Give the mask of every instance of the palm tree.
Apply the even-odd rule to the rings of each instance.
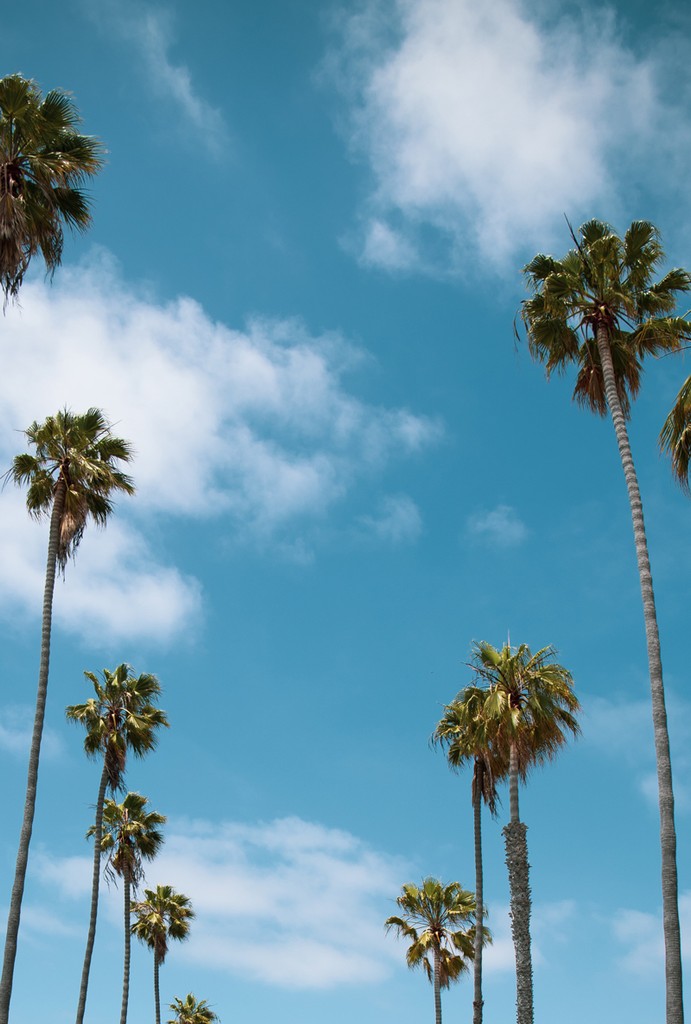
[[[40,252],[50,275],[61,262],[65,226],[78,231],[85,231],[91,220],[89,201],[81,186],[102,168],[104,149],[96,138],[81,134],[78,128],[81,118],[69,94],[54,89],[43,97],[36,83],[16,73],[0,79],[0,284],[6,301],[16,297],[32,257]]]
[[[553,659],[555,651],[549,646],[533,655],[526,644],[513,649],[508,643],[499,651],[486,642],[474,644],[473,668],[487,689],[482,712],[486,722],[486,736],[500,761],[508,764],[510,807],[510,822],[503,828],[509,877],[512,932],[516,960],[517,1024],[533,1024],[533,998],[530,923],[531,904],[526,834],[526,825],[519,819],[518,776],[525,778],[530,767],[552,758],[566,741],[566,733],[577,735],[580,731],[575,716],[579,709],[579,703],[574,693],[571,674]]]
[[[184,1001],[176,997],[169,1006],[175,1015],[167,1024],[213,1024],[221,1019],[209,1006],[207,1000],[196,1000],[193,994],[189,992]]]
[[[545,362],[548,375],[574,362],[578,369],[574,393],[576,401],[603,416],[610,409],[629,497],[642,596],[647,645],[659,798],[667,1024],[683,1024],[682,974],[673,787],[658,627],[640,492],[626,427],[631,401],[639,391],[644,356],[676,351],[691,334],[691,321],[674,315],[678,294],[691,291],[691,275],[681,268],[672,269],[656,282],[653,277],[664,256],[659,233],[650,222],[633,221],[622,240],[609,225],[593,219],[580,227],[574,246],[561,261],[539,253],[524,269],[533,294],[521,307],[532,355]]]
[[[691,376],[689,376],[682,386],[672,408],[664,424],[659,438],[660,448],[670,456],[674,476],[684,491],[688,494],[691,490],[689,483],[689,472],[691,456]]]
[[[128,463],[132,459],[131,445],[111,433],[109,424],[100,410],[93,408],[80,415],[64,409],[41,424],[34,422],[25,432],[28,442],[35,447],[35,454],[17,455],[7,476],[19,485],[28,484],[27,509],[34,518],[50,517],[48,549],[43,604],[41,647],[35,716],[30,751],[25,805],[14,880],[8,916],[2,975],[0,982],[0,1024],[8,1024],[8,1019],[22,902],[34,815],[40,751],[48,682],[53,596],[57,568],[64,572],[68,557],[74,556],[89,518],[104,526],[113,509],[112,496],[118,492],[134,494],[131,479],[117,468],[117,463]]]
[[[483,710],[488,691],[476,686],[467,686],[445,710],[444,715],[438,724],[432,738],[433,742],[446,748],[449,766],[456,770],[471,762],[473,766],[471,792],[474,820],[474,842],[476,881],[475,892],[475,906],[484,908],[481,807],[483,801],[495,817],[498,799],[496,783],[507,774],[508,765],[501,753],[491,746],[488,736],[488,722]],[[483,915],[479,915],[476,923],[473,964],[474,981],[473,1024],[482,1024],[483,1012],[482,980],[483,918],[485,912],[483,908]]]
[[[168,725],[165,713],[155,706],[161,691],[158,681],[154,675],[146,674],[135,677],[130,667],[123,663],[112,672],[104,669],[101,680],[91,672],[84,672],[85,677],[93,684],[95,695],[84,704],[68,706],[65,712],[68,720],[80,723],[87,729],[84,746],[88,757],[103,756],[103,766],[96,805],[95,824],[88,834],[94,836],[94,855],[90,920],[75,1024],[82,1024],[85,1010],[89,975],[96,930],[99,890],[103,807],[107,787],[113,794],[121,787],[128,750],[140,757],[155,748],[157,740],[156,727]]]
[[[120,1024],[126,1024],[128,1005],[130,966],[130,941],[131,935],[130,912],[131,892],[136,889],[143,876],[143,860],[154,860],[163,842],[163,836],[158,826],[166,822],[166,817],[156,812],[146,810],[147,798],[137,793],[128,792],[120,805],[113,800],[106,800],[103,812],[103,828],[100,843],[101,853],[107,857],[107,874],[111,877],[118,875],[123,879],[125,944],[124,952],[123,991]],[[96,823],[87,834],[96,836]]]
[[[473,958],[475,925],[470,923],[476,920],[476,906],[474,896],[457,882],[445,885],[435,878],[426,877],[419,888],[412,883],[406,883],[396,901],[403,915],[389,917],[385,923],[386,931],[394,929],[398,935],[411,940],[406,955],[407,964],[412,969],[421,965],[433,986],[436,1024],[441,1024],[441,990],[448,987],[468,969],[468,962]],[[485,928],[485,942],[489,940],[489,933]]]
[[[154,988],[156,1024],[160,1024],[159,967],[164,962],[168,951],[168,942],[170,938],[182,941],[188,937],[191,918],[195,916],[190,901],[186,896],[176,893],[172,886],[159,886],[154,890],[144,889],[145,900],[132,904],[136,919],[131,929],[132,933],[152,949],[154,957]]]

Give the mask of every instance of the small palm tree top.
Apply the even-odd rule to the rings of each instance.
[[[106,798],[103,811],[102,835],[100,844],[101,854],[107,858],[106,874],[112,879],[116,874],[126,879],[135,889],[141,880],[143,873],[142,860],[152,861],[159,851],[164,839],[159,826],[165,824],[167,818],[160,813],[145,810],[149,800],[137,792],[128,792],[121,803]],[[87,837],[93,836],[97,830],[94,824],[88,830]]]
[[[206,1000],[197,1000],[192,993],[188,993],[184,1001],[177,997],[169,1006],[175,1015],[167,1024],[212,1024],[221,1020],[211,1008]]]
[[[71,96],[62,90],[52,90],[43,97],[37,83],[18,74],[12,74],[0,79],[0,285],[7,300],[16,297],[32,257],[40,252],[50,275],[61,262],[64,237],[63,226],[82,232],[91,223],[90,202],[82,186],[99,171],[103,164],[104,148],[98,139],[81,133],[79,129],[81,119]]]
[[[619,397],[625,417],[640,388],[643,357],[677,351],[691,336],[691,320],[673,315],[680,295],[691,290],[691,274],[680,268],[673,268],[657,281],[653,277],[665,257],[658,230],[648,221],[633,221],[622,240],[610,225],[598,220],[589,220],[573,233],[574,247],[561,259],[540,253],[523,269],[532,295],[522,303],[521,316],[527,332],[530,351],[535,358],[545,363],[547,374],[562,372],[572,362],[578,369],[573,397],[581,404],[604,416],[607,410],[603,376],[597,345],[597,328],[604,327],[610,345]]]
[[[67,559],[75,554],[89,517],[99,526],[104,526],[113,509],[111,496],[119,492],[132,495],[135,490],[131,478],[121,471],[118,464],[130,462],[133,456],[131,444],[111,434],[111,426],[100,409],[92,408],[83,414],[76,414],[67,408],[48,418],[42,423],[34,422],[24,433],[34,452],[17,455],[6,476],[19,486],[28,485],[26,501],[28,512],[37,519],[50,515],[58,485],[65,484],[65,504],[62,519],[57,563],[64,569]]]
[[[144,900],[132,904],[136,919],[131,929],[133,934],[152,949],[157,962],[162,965],[168,952],[168,938],[182,941],[188,937],[191,920],[195,917],[189,898],[179,893],[170,885],[159,886],[154,890],[144,889]]]
[[[156,748],[157,742],[157,728],[169,726],[165,712],[155,706],[162,690],[156,676],[146,673],[136,677],[128,664],[122,663],[112,672],[104,668],[100,680],[93,672],[84,672],[85,677],[93,684],[95,695],[82,704],[68,706],[65,713],[68,720],[82,724],[86,730],[84,745],[85,751],[89,757],[104,756],[110,786],[113,791],[119,788],[128,750],[139,758]]]
[[[403,885],[401,894],[396,901],[402,912],[400,916],[391,916],[384,922],[387,932],[393,929],[399,936],[411,940],[405,957],[409,968],[422,967],[430,981],[434,980],[434,954],[439,958],[439,980],[441,988],[446,988],[468,970],[469,962],[474,958],[474,946],[476,905],[474,895],[456,882],[445,884],[432,877],[426,877],[420,886],[410,883]],[[483,928],[485,942],[491,942],[489,931]]]

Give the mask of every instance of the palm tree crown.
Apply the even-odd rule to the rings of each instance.
[[[89,517],[102,527],[113,510],[111,495],[118,492],[133,495],[134,487],[131,479],[118,468],[118,463],[128,463],[133,457],[131,444],[111,434],[111,426],[100,409],[92,408],[83,414],[75,414],[66,409],[40,423],[34,422],[24,433],[36,452],[17,455],[8,474],[17,485],[28,485],[26,501],[29,513],[37,519],[49,516],[59,492],[63,501],[57,555],[58,564],[63,570],[69,557],[73,556],[81,540]]]
[[[156,960],[160,965],[164,962],[168,951],[168,938],[182,941],[188,937],[190,922],[195,916],[189,898],[176,892],[172,886],[167,885],[163,886],[159,885],[155,890],[144,889],[144,900],[133,904],[133,910],[137,918],[132,927],[132,933],[152,949]]]
[[[213,1024],[221,1019],[211,1008],[206,1000],[197,1000],[192,993],[188,993],[184,1001],[179,998],[175,998],[173,1003],[169,1004],[175,1015],[167,1024]]]
[[[81,187],[102,168],[104,149],[96,138],[82,134],[78,129],[81,119],[74,103],[68,94],[60,90],[52,90],[43,97],[36,83],[15,73],[0,79],[0,285],[7,300],[16,297],[32,257],[40,252],[49,274],[61,263],[65,227],[82,232],[89,226],[91,219],[89,200]]]
[[[126,880],[135,889],[143,875],[143,860],[154,860],[163,842],[163,835],[159,827],[167,821],[166,817],[154,811],[146,811],[147,798],[135,792],[128,792],[120,804],[111,799],[105,801],[103,813],[103,833],[100,844],[101,852],[107,859],[107,874],[118,875]],[[94,825],[88,831],[87,836],[94,835]]]
[[[686,494],[691,493],[691,488],[689,478],[689,471],[691,467],[691,376],[689,376],[682,386],[672,408],[663,425],[659,439],[660,448],[670,457],[674,477]]]

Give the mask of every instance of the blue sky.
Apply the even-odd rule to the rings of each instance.
[[[548,382],[512,333],[523,292],[520,269],[535,252],[568,249],[565,221],[652,219],[662,230],[671,264],[690,267],[688,12],[679,4],[611,6],[499,0],[486,10],[463,0],[169,4],[30,1],[4,12],[1,67],[74,92],[88,131],[105,140],[109,163],[93,186],[94,224],[87,237],[69,240],[52,286],[37,268],[1,324],[6,355],[0,387],[0,459],[5,467],[24,444],[20,430],[62,407],[100,406],[136,448],[137,498],[122,502],[105,533],[90,529],[57,594],[46,738],[13,1004],[15,1019],[70,1021],[75,1010],[87,918],[88,828],[99,778],[62,710],[89,695],[82,673],[126,662],[159,675],[171,724],[154,758],[130,766],[127,782],[169,818],[166,846],[146,882],[171,884],[191,896],[198,914],[188,943],[171,951],[160,982],[165,1003],[190,991],[210,1001],[222,1019],[416,1023],[432,1017],[432,990],[405,967],[403,948],[382,930],[402,884],[429,874],[474,885],[469,777],[454,777],[427,742],[445,703],[466,683],[472,640],[555,645],[583,701],[583,737],[532,779],[521,797],[533,870],[536,1019],[652,1021],[663,1007],[657,816],[644,635],[628,508],[612,428],[571,404],[569,378]],[[688,647],[688,504],[656,450],[657,432],[689,365],[669,358],[649,367],[630,427],[646,512],[662,639],[677,797],[682,922],[691,927]],[[6,686],[0,716],[5,825],[0,849],[3,901],[9,896],[24,788],[26,744],[34,698],[46,529],[27,520],[19,491],[0,494],[0,610]],[[510,1020],[515,996],[501,835],[506,806],[486,828],[486,896],[496,941],[486,958],[486,1020]],[[110,1022],[120,993],[120,892],[105,890],[88,1011],[91,1024]],[[151,968],[147,950],[134,950],[130,1021],[152,1019]],[[445,1019],[471,1019],[472,986],[467,980],[445,995]]]

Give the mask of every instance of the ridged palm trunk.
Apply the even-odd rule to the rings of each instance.
[[[103,810],[108,779],[107,767],[104,762],[97,799],[94,830],[94,858],[92,878],[92,885],[90,919],[82,973],[77,1013],[76,1018],[76,1024],[83,1024],[86,1002],[90,969],[95,939],[99,896],[101,865],[101,845],[103,818]]]
[[[526,835],[527,827],[520,821],[518,797],[518,760],[516,746],[512,743],[510,749],[509,776],[510,823],[503,828],[510,890],[510,912],[516,965],[517,1015],[517,1024],[533,1024],[533,987],[530,927],[531,897]]]
[[[442,1024],[441,995],[441,973],[440,950],[435,948],[434,953],[433,976],[434,1001],[435,1007],[435,1020],[436,1024]]]
[[[51,515],[43,604],[41,646],[35,716],[29,758],[25,804],[13,885],[8,914],[2,973],[0,981],[0,1024],[8,1024],[21,911],[35,810],[40,751],[45,714],[49,668],[53,600],[61,524],[64,510],[66,484],[61,476],[57,482]]]
[[[676,838],[671,764],[661,660],[659,634],[641,498],[624,417],[617,391],[609,341],[606,325],[601,323],[597,329],[597,343],[603,374],[606,396],[615,431],[629,498],[642,597],[647,645],[657,771],[660,824],[663,925],[665,948],[666,1024],[683,1024],[683,995],[676,853]]]
[[[121,1013],[120,1024],[126,1024],[127,1019],[130,972],[131,942],[131,915],[130,911],[131,901],[131,882],[127,872],[123,877],[124,905],[124,954],[123,987]]]
[[[481,813],[484,767],[481,759],[476,757],[474,769],[473,791],[474,835],[475,869],[476,880],[475,889],[476,913],[476,927],[474,943],[474,986],[473,1009],[473,1024],[482,1024],[483,1014],[482,975],[483,925],[484,894],[483,889],[483,875]]]

